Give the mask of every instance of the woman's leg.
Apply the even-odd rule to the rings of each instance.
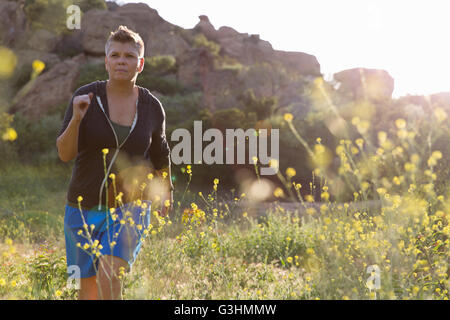
[[[105,300],[115,300],[122,299],[122,293],[121,280],[118,278],[120,274],[120,268],[128,268],[128,263],[121,258],[109,255],[101,257],[99,262],[98,279],[97,277],[98,289],[98,298]]]
[[[81,300],[98,300],[98,290],[97,285],[96,276],[91,276],[93,277],[85,278],[81,278],[80,281],[80,287],[78,299]]]

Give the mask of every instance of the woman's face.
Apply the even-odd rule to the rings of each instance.
[[[142,71],[144,64],[144,58],[139,58],[138,51],[134,44],[130,43],[124,43],[112,41],[109,46],[107,54],[105,58],[105,65],[107,72],[108,70],[109,78],[110,79],[121,81],[131,81],[136,79],[138,73]]]

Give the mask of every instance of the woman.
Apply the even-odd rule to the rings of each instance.
[[[144,44],[140,36],[122,25],[111,33],[105,45],[105,66],[110,78],[105,81],[96,81],[76,89],[68,108],[57,141],[58,155],[62,161],[67,162],[75,158],[75,162],[67,196],[64,227],[68,270],[79,270],[80,278],[79,299],[122,299],[120,276],[130,269],[138,253],[150,222],[151,205],[147,175],[153,167],[159,186],[162,209],[161,216],[167,215],[173,202],[170,166],[170,151],[165,134],[165,112],[159,101],[146,89],[135,85],[138,75],[144,68]]]

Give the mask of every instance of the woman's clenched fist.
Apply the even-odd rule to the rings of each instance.
[[[85,115],[87,111],[92,99],[94,95],[91,91],[89,94],[75,96],[73,100],[73,118],[76,120],[81,121]]]

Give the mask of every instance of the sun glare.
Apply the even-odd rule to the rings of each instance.
[[[450,30],[450,20],[445,17],[448,11],[445,1],[396,1],[384,0],[372,1],[342,0],[293,1],[281,0],[276,5],[268,1],[243,1],[231,0],[224,3],[202,0],[191,2],[176,2],[177,10],[173,10],[173,1],[148,0],[132,1],[120,0],[119,3],[144,2],[158,11],[159,15],[169,22],[189,29],[198,24],[198,15],[207,15],[214,27],[229,26],[241,33],[259,34],[261,39],[267,41],[277,50],[303,52],[314,55],[320,64],[322,73],[328,78],[334,73],[355,67],[385,69],[395,79],[394,97],[410,94],[429,94],[446,91],[450,91],[450,86],[446,83],[447,75],[450,71],[450,48],[446,43],[446,30]]]

